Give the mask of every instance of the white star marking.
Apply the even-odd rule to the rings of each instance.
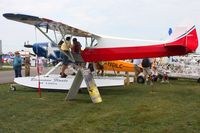
[[[55,50],[56,51],[60,50],[56,47],[52,47],[51,43],[48,43],[47,53],[47,57],[49,57],[51,55],[55,57],[56,58],[57,58],[55,54]]]

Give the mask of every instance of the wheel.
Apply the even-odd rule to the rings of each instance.
[[[158,79],[161,80],[162,80],[163,76],[164,75],[158,74]]]
[[[141,83],[141,84],[145,82],[145,81],[143,76],[138,76],[137,79],[137,83]]]
[[[16,87],[12,85],[10,87],[11,92],[12,91],[16,91]]]
[[[152,81],[156,82],[158,78],[157,76],[153,75],[152,77]]]

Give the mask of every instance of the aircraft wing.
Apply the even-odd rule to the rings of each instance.
[[[36,16],[34,16],[22,14],[4,13],[6,14],[3,14],[4,17],[11,20],[20,22],[32,25],[39,27],[46,28],[48,31],[48,29],[58,31],[65,35],[68,34],[75,36],[84,37],[90,37],[97,36],[97,35],[90,33],[86,31],[81,30],[77,28],[64,24],[60,22],[58,22],[48,19],[44,18],[40,18]]]

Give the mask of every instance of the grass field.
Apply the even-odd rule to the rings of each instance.
[[[23,87],[17,87],[17,91],[9,91],[9,85],[0,85],[0,133],[28,133],[32,132],[41,133],[58,133],[62,132],[67,133],[101,133],[105,132],[132,133],[200,133],[200,84],[192,80],[174,80],[167,84],[156,83],[152,86],[148,86],[139,84],[136,84],[124,87],[111,87],[100,90],[103,102],[99,104],[94,104],[92,103],[86,90],[78,94],[76,100],[66,102],[65,100],[66,92],[54,92],[42,91],[42,99],[38,98],[37,91]]]
[[[8,71],[13,70],[13,68],[0,68],[0,71]]]

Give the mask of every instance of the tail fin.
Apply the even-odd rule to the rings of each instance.
[[[170,42],[166,43],[165,47],[168,48],[176,47],[178,47],[176,46],[181,47],[185,49],[185,53],[189,53],[193,52],[197,49],[198,45],[198,38],[196,30],[196,27],[194,26],[190,26],[192,27],[187,28],[189,27],[180,27],[176,28],[176,30],[175,31],[171,37]]]
[[[184,26],[177,26],[179,27],[175,27],[172,31],[172,32],[170,36],[170,40],[174,40],[180,36],[184,33],[188,31],[188,27]]]

